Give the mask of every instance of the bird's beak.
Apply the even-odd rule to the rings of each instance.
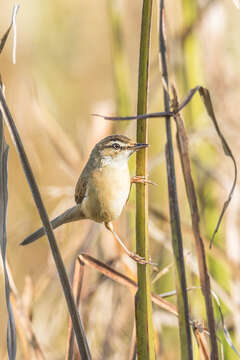
[[[147,148],[149,145],[145,143],[136,143],[130,148],[134,151],[137,151],[144,148]]]

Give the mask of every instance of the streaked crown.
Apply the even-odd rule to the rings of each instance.
[[[144,148],[148,146],[148,144],[141,144],[137,143],[130,139],[126,136],[122,135],[110,135],[112,136],[108,136],[100,141],[96,144],[93,150],[93,153],[97,153],[102,157],[110,157],[114,158],[123,157],[123,156],[127,158],[134,152],[140,149]]]

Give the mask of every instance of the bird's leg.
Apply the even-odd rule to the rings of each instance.
[[[111,222],[107,222],[109,223],[105,223],[105,227],[112,233],[115,239],[116,239],[127,254],[130,257],[137,262],[141,264],[151,264],[151,263],[147,261],[142,257],[130,251],[121,240],[120,238],[114,230],[113,226]]]
[[[133,176],[130,181],[130,188],[128,197],[126,203],[128,202],[130,196],[131,188],[132,190],[132,185],[135,183],[141,183],[145,184],[158,185],[150,180],[146,179],[146,177],[144,176],[139,176],[135,175],[137,176]]]
[[[135,183],[141,183],[146,184],[157,185],[157,184],[153,182],[150,180],[149,180],[144,176],[139,176],[135,175],[137,176],[133,176],[130,181],[130,188],[128,198],[126,202],[127,203],[129,199],[131,190],[132,189],[132,185]]]
[[[134,183],[141,183],[146,184],[157,185],[157,184],[148,179],[144,176],[140,176],[136,175],[137,176],[133,176],[131,179],[131,186]]]

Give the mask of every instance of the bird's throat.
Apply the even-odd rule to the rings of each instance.
[[[114,158],[110,156],[106,156],[101,159],[101,167],[108,167],[110,172],[112,167],[112,169],[114,169],[118,168],[120,170],[127,169],[128,167],[128,158],[125,157],[127,156],[119,156],[115,158]]]

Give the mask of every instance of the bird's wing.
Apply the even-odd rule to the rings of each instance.
[[[84,198],[86,194],[87,189],[87,185],[88,177],[86,175],[85,171],[83,171],[78,180],[75,190],[75,200],[77,204],[80,204]]]

